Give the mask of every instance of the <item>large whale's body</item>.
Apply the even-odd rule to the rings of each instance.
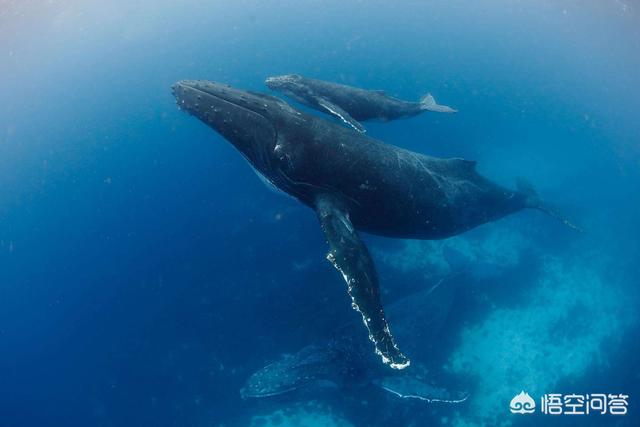
[[[382,306],[376,270],[368,251],[357,231],[398,238],[437,239],[446,238],[529,207],[537,208],[537,198],[525,192],[509,190],[491,182],[477,173],[474,162],[461,159],[441,159],[423,155],[381,142],[317,117],[298,111],[277,98],[241,90],[210,81],[180,81],[172,87],[179,106],[218,132],[233,144],[260,175],[270,184],[292,196],[315,211],[330,247],[327,258],[340,272],[346,281],[353,308],[360,312],[376,351],[389,366],[399,369],[409,366],[409,360],[398,348],[389,329]]]

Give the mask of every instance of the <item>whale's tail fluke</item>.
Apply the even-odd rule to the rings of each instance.
[[[437,104],[435,98],[429,93],[420,98],[420,103],[421,109],[434,112],[447,113],[455,113],[458,111],[448,106],[442,105]]]
[[[519,177],[516,183],[518,191],[526,196],[525,204],[527,208],[535,209],[545,213],[556,219],[568,227],[576,231],[583,232],[584,230],[574,224],[565,217],[554,207],[540,199],[537,192],[531,183],[525,179]]]

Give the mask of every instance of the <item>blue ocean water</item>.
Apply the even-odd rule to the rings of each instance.
[[[640,6],[630,1],[395,1],[171,1],[104,2],[0,1],[0,426],[189,426],[352,425],[356,426],[491,425],[639,425],[638,293],[640,248]],[[444,242],[411,242],[365,236],[378,267],[385,305],[443,280],[457,284],[457,296],[436,342],[425,342],[428,369],[448,387],[469,391],[469,400],[461,405],[428,405],[383,398],[366,388],[292,398],[241,400],[239,391],[249,375],[285,353],[293,353],[355,319],[341,278],[324,258],[327,248],[313,211],[267,190],[229,142],[177,108],[170,87],[177,79],[208,79],[262,92],[266,76],[293,73],[386,92],[413,101],[428,92],[460,111],[455,116],[430,114],[386,123],[366,123],[370,136],[428,155],[477,159],[480,172],[512,188],[517,177],[527,177],[541,194],[586,231],[576,234],[539,212],[523,212]],[[537,398],[546,393],[612,393],[629,395],[628,415],[513,415],[508,401],[523,389]],[[464,274],[457,274],[444,257],[453,250],[463,260]]]

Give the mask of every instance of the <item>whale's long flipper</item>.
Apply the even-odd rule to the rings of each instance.
[[[404,369],[411,363],[399,350],[394,341],[387,324],[381,302],[377,274],[371,257],[366,247],[359,237],[350,220],[346,211],[334,197],[329,195],[320,195],[316,201],[316,211],[330,248],[327,258],[342,274],[347,283],[349,295],[352,299],[352,305],[362,316],[369,333],[369,338],[375,345],[375,350],[382,358],[383,362],[395,369]]]
[[[413,377],[402,375],[403,376],[386,377],[373,382],[384,390],[399,398],[406,399],[413,399],[423,401],[427,403],[461,403],[467,400],[468,396],[465,392],[451,391],[432,385]]]
[[[361,133],[365,133],[366,129],[356,120],[348,113],[340,107],[324,98],[318,98],[317,103],[329,113],[337,117],[345,123],[352,127],[357,131]]]

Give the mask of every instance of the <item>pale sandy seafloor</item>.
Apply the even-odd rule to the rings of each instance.
[[[598,268],[579,258],[569,259],[550,258],[545,261],[543,273],[522,307],[514,308],[497,308],[482,323],[466,327],[461,334],[461,346],[451,355],[447,369],[456,374],[476,377],[478,386],[471,398],[469,411],[457,415],[453,422],[454,426],[511,425],[513,419],[505,413],[509,401],[520,388],[535,396],[556,392],[558,386],[568,379],[577,379],[596,368],[606,366],[606,360],[617,348],[625,331],[629,329],[634,320],[621,292],[601,279]]]

